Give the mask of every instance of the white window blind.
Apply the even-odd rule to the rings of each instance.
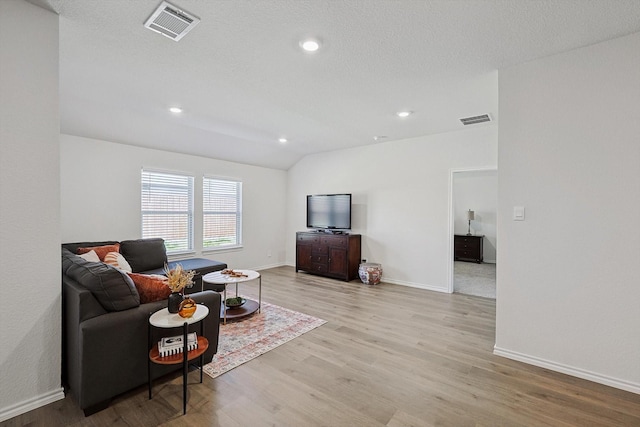
[[[193,250],[193,220],[194,178],[191,176],[142,170],[141,187],[142,238],[163,238],[168,253]]]
[[[241,245],[242,214],[241,193],[242,182],[225,180],[204,177],[203,182],[203,249],[211,249]]]

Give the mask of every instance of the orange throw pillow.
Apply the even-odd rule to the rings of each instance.
[[[79,247],[76,252],[79,255],[89,252],[93,249],[95,251],[101,261],[104,261],[105,256],[110,252],[119,252],[120,243],[116,243],[112,245],[99,246],[93,247]]]
[[[143,304],[167,299],[171,292],[170,288],[166,285],[166,277],[157,275],[147,275],[135,273],[127,273],[134,283],[140,296],[140,303]]]

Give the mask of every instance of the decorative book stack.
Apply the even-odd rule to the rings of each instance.
[[[159,356],[164,357],[176,354],[182,353],[184,349],[183,335],[175,335],[177,336],[163,337],[158,343]],[[198,348],[198,342],[196,332],[192,332],[187,335],[187,350],[190,351],[194,350]]]

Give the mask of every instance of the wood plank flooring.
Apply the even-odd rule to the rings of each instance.
[[[215,379],[204,376],[203,384],[198,383],[198,373],[191,371],[187,415],[182,415],[181,377],[177,374],[155,383],[153,400],[149,400],[144,386],[116,398],[108,409],[86,418],[69,397],[2,423],[11,426],[327,426],[640,426],[640,396],[492,355],[495,331],[495,300],[458,294],[451,295],[383,283],[372,287],[354,281],[347,283],[294,272],[293,267],[281,267],[263,271],[263,300],[327,320],[326,324],[267,353]],[[241,293],[257,297],[257,284],[240,284]]]

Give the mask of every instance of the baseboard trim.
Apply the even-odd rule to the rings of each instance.
[[[403,281],[392,279],[386,278],[383,274],[382,282],[392,284],[416,288],[444,293],[448,293],[447,288],[440,287],[419,283]]]
[[[0,410],[0,423],[14,417],[62,399],[65,397],[63,388],[59,388],[38,396],[26,400]]]
[[[627,381],[600,374],[582,369],[539,358],[510,350],[494,346],[494,354],[500,356],[529,364],[576,377],[616,388],[638,394],[640,394],[640,384]]]
[[[276,263],[272,264],[269,264],[261,266],[249,268],[252,270],[256,271],[265,270],[267,269],[279,267],[287,265],[288,264],[280,263]]]
[[[403,281],[388,278],[383,275],[382,280],[383,283],[387,283],[392,284],[416,288],[433,291],[444,293],[449,293],[446,288],[418,283]],[[290,266],[295,268],[295,264],[288,263],[282,265]],[[358,278],[353,280],[359,280]]]

